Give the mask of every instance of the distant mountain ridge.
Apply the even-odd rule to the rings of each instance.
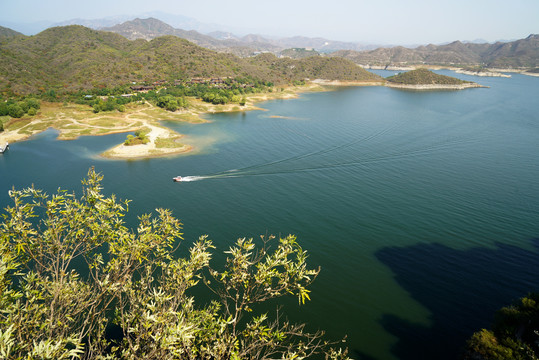
[[[204,35],[194,30],[189,31],[175,28],[157,19],[153,18],[142,19],[136,18],[136,19],[128,21],[109,27],[100,28],[99,30],[117,33],[130,40],[143,39],[148,40],[167,35],[177,36],[192,42],[200,46],[207,47],[223,47],[219,41],[209,36]]]
[[[175,28],[156,18],[141,19],[137,18],[114,26],[100,28],[99,30],[110,31],[115,32],[131,40],[140,39],[150,40],[163,35],[174,35],[190,41],[200,46],[210,49],[222,51],[227,50],[241,56],[245,51],[238,52],[234,49],[240,49],[249,48],[255,51],[269,51],[275,53],[288,48],[312,48],[324,52],[329,52],[341,49],[362,50],[368,48],[360,44],[338,41],[334,41],[322,38],[310,38],[302,36],[297,36],[288,38],[272,39],[268,39],[261,35],[251,34],[240,37],[228,32],[224,32],[218,31],[205,35],[193,30],[188,31]]]
[[[114,26],[100,28],[100,30],[115,32],[131,40],[142,38],[148,40],[165,35],[174,35],[188,40],[195,43],[200,46],[216,50],[223,51],[228,50],[239,55],[243,54],[233,51],[237,48],[250,48],[254,51],[268,51],[276,53],[287,48],[313,48],[318,51],[329,52],[341,49],[361,50],[369,48],[359,44],[354,43],[334,41],[322,38],[311,38],[299,36],[287,38],[273,39],[269,39],[257,34],[249,34],[242,37],[239,37],[229,32],[213,32],[208,35],[205,35],[193,30],[189,31],[175,28],[158,19],[154,18],[141,19],[137,18]]]
[[[526,38],[506,43],[499,42],[492,44],[461,43],[459,40],[446,45],[432,45],[422,46],[412,49],[399,46],[391,48],[380,48],[370,51],[340,51],[330,54],[333,56],[346,58],[360,65],[391,65],[395,66],[418,65],[430,65],[459,66],[466,65],[481,66],[493,68],[534,68],[539,66],[539,35],[533,34]]]
[[[229,52],[242,57],[248,56],[260,52],[271,52],[279,55],[284,50],[294,48],[313,49],[320,53],[348,59],[362,65],[425,65],[505,67],[520,68],[533,68],[539,66],[539,35],[531,35],[525,39],[509,42],[483,43],[455,41],[444,45],[430,45],[407,48],[402,46],[379,48],[372,50],[366,50],[365,46],[355,43],[340,42],[321,38],[311,38],[300,36],[276,39],[269,39],[257,34],[251,34],[241,37],[228,32],[214,32],[209,35],[205,35],[193,30],[188,31],[175,28],[155,18],[131,20],[102,30],[116,32],[127,38],[132,40],[140,38],[150,40],[163,35],[174,35],[190,41],[202,47],[222,52]]]
[[[194,43],[202,47],[223,52],[231,52],[241,56],[244,54],[243,48],[247,47],[251,49],[250,53],[258,51],[268,51],[275,52],[279,50],[277,47],[269,43],[259,42],[254,39],[247,37],[247,40],[231,36],[227,39],[218,39],[214,37],[202,34],[194,30],[188,31],[174,28],[160,20],[154,18],[140,19],[138,18],[110,27],[101,28],[100,30],[114,32],[119,34],[130,40],[142,39],[151,40],[161,36],[170,35],[176,36]]]

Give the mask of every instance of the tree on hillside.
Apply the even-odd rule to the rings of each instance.
[[[19,104],[12,104],[8,106],[8,115],[11,117],[16,118],[20,118],[23,116],[25,112]]]
[[[308,286],[319,272],[306,266],[306,253],[291,235],[281,239],[270,252],[269,244],[276,241],[272,238],[263,238],[259,247],[253,239],[240,239],[228,249],[226,262],[220,271],[209,264],[214,246],[206,236],[202,236],[187,249],[180,245],[182,225],[168,210],[156,209],[156,217],[148,214],[140,216],[136,231],[128,229],[123,222],[130,201],[118,201],[114,195],[107,197],[102,194],[102,177],[91,168],[83,184],[83,194],[79,200],[74,194],[60,189],[52,196],[34,188],[9,191],[14,204],[6,208],[0,228],[0,358],[63,359],[257,359],[271,358],[300,359],[324,351],[329,359],[346,358],[346,351],[334,350],[322,338],[322,333],[307,333],[302,325],[295,325],[279,317],[271,320],[269,315],[252,313],[252,305],[288,294],[296,295],[301,304],[309,299]],[[210,303],[200,303],[187,291],[204,283],[216,296]]]

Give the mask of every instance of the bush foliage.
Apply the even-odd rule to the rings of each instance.
[[[33,116],[37,114],[37,110],[39,110],[41,105],[39,100],[35,98],[29,97],[31,98],[22,98],[19,100],[14,99],[10,99],[4,102],[0,100],[0,116],[9,116],[13,118],[20,118],[26,114]]]
[[[492,330],[483,329],[475,333],[468,342],[468,346],[464,359],[476,360],[531,360],[538,359],[539,353],[539,294],[535,293],[520,299],[510,306],[502,308],[496,313]]]
[[[62,189],[50,196],[34,188],[9,191],[14,204],[6,208],[0,228],[0,357],[22,359],[259,359],[269,358],[300,359],[322,351],[330,358],[346,358],[346,351],[331,349],[320,333],[307,333],[303,325],[292,324],[278,316],[273,319],[267,314],[258,314],[252,310],[253,305],[289,294],[296,296],[301,304],[310,298],[308,287],[320,271],[307,268],[306,261],[307,255],[292,235],[279,239],[270,252],[269,244],[275,242],[273,237],[263,238],[259,246],[253,239],[240,239],[226,251],[227,259],[222,269],[215,268],[211,263],[214,246],[207,236],[202,236],[187,249],[182,244],[182,225],[168,210],[156,209],[156,217],[148,214],[140,216],[136,231],[128,229],[123,222],[129,202],[102,195],[101,176],[90,169],[87,179],[83,180],[83,193],[80,199]],[[205,285],[215,294],[213,300],[199,301],[191,295],[190,289]]]

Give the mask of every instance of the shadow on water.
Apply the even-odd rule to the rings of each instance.
[[[380,322],[387,331],[399,339],[392,349],[393,354],[400,359],[458,359],[468,339],[472,333],[482,328],[490,328],[495,311],[530,292],[539,290],[539,255],[539,238],[532,241],[535,251],[498,243],[495,248],[485,248],[481,247],[464,250],[456,250],[440,244],[417,245],[403,248],[395,247],[385,248],[376,253],[377,258],[392,270],[398,283],[417,301],[427,308],[431,313],[430,326],[414,323],[391,314],[384,315]]]

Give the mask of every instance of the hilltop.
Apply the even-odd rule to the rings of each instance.
[[[103,87],[109,88],[129,84],[133,82],[140,83],[165,80],[171,81],[196,77],[249,77],[279,85],[284,85],[309,78],[314,79],[361,81],[377,81],[379,77],[359,67],[352,62],[341,58],[331,58],[311,57],[299,60],[287,59],[279,59],[269,53],[250,58],[240,58],[231,54],[217,52],[200,47],[193,43],[172,35],[160,37],[148,41],[140,39],[131,41],[116,33],[94,30],[78,25],[51,28],[33,36],[19,36],[8,38],[0,44],[0,92],[5,93],[26,94],[52,90],[59,91],[75,91]]]
[[[450,66],[479,66],[491,68],[506,68],[525,69],[539,67],[539,35],[532,35],[524,39],[506,43],[498,42],[494,44],[488,44],[464,43],[456,41],[446,45],[433,45],[421,46],[412,49],[400,46],[389,48],[380,48],[369,51],[340,51],[330,54],[333,56],[347,58],[360,65],[381,66],[435,65]]]
[[[287,57],[295,59],[305,58],[313,56],[318,56],[320,55],[317,51],[313,49],[299,48],[289,48],[291,49],[286,49],[280,52],[280,56],[283,57]]]
[[[25,36],[19,32],[15,31],[11,29],[0,26],[0,41],[18,36]]]

